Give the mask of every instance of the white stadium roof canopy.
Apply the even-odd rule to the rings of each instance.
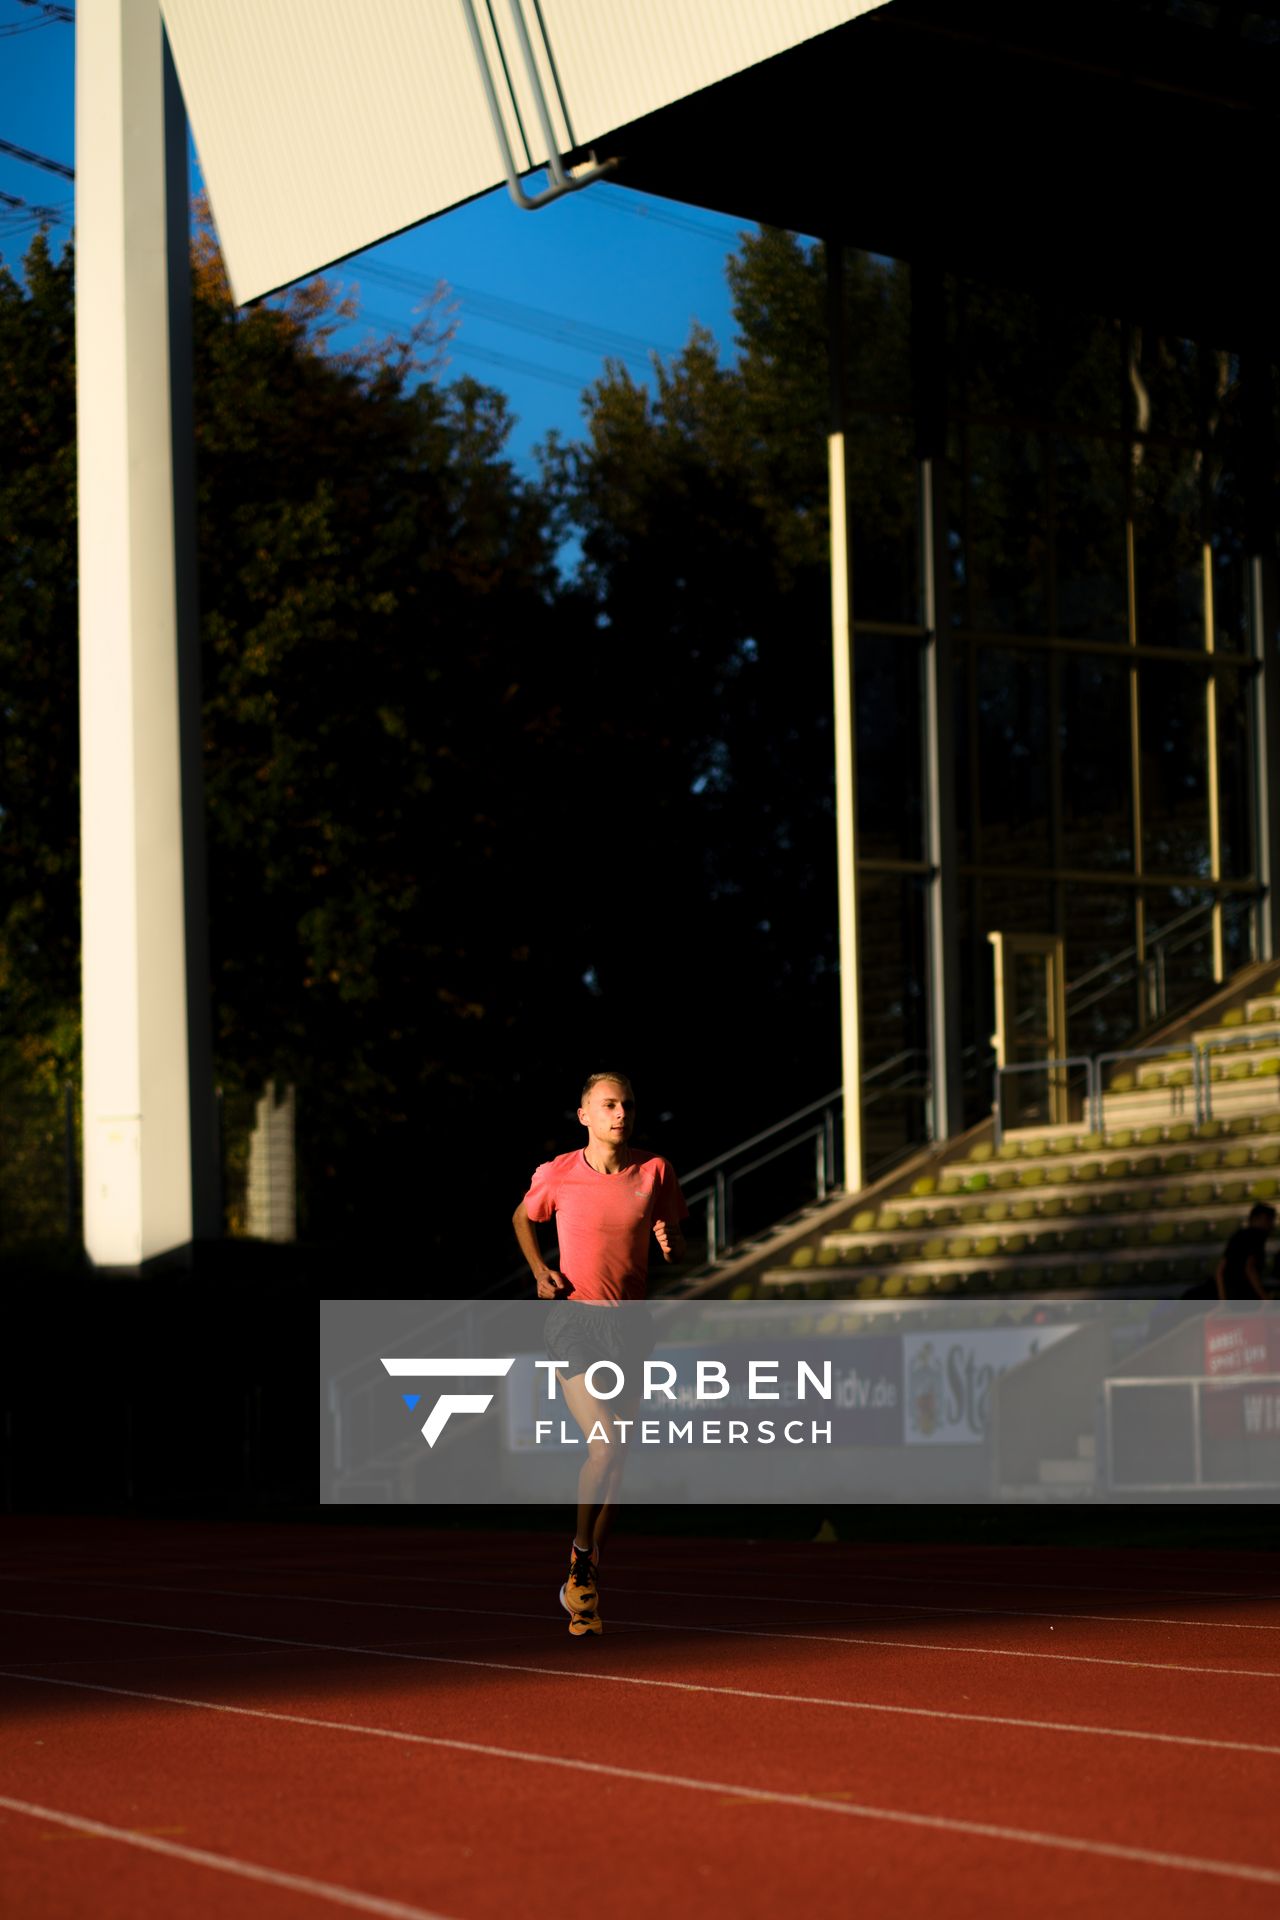
[[[532,47],[560,153],[593,148],[606,160],[608,133],[878,9],[882,0],[473,0],[254,0],[162,0],[163,13],[234,294],[240,303],[258,297],[490,189],[505,175],[468,15],[478,27],[517,172],[543,166],[549,157],[519,44],[522,21]]]

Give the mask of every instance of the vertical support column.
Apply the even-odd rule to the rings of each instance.
[[[1278,594],[1273,561],[1255,553],[1249,561],[1250,639],[1258,663],[1253,702],[1254,764],[1256,771],[1255,818],[1256,871],[1263,896],[1259,910],[1257,949],[1259,959],[1273,960],[1280,956],[1280,691],[1280,659],[1277,655]]]
[[[1247,525],[1249,633],[1251,650],[1258,664],[1252,705],[1255,794],[1254,824],[1257,874],[1263,895],[1258,914],[1257,958],[1274,961],[1280,954],[1280,639],[1280,590],[1274,557],[1275,492],[1274,472],[1273,379],[1266,341],[1251,342],[1242,356],[1246,447],[1244,476]]]
[[[86,1252],[95,1266],[128,1268],[189,1245],[216,1189],[208,1050],[196,1060],[189,1004],[208,1032],[207,984],[191,996],[187,946],[203,938],[202,913],[189,913],[184,819],[194,832],[199,786],[184,778],[179,651],[180,625],[193,619],[193,484],[189,471],[175,484],[175,438],[182,449],[179,465],[195,460],[189,428],[189,360],[185,419],[173,405],[170,336],[174,291],[187,295],[185,134],[166,122],[166,52],[158,0],[99,0],[77,10],[77,336],[84,1055],[84,1224]],[[193,1180],[193,1106],[204,1122],[199,1177]],[[185,735],[198,738],[198,696],[187,691]],[[182,197],[182,261],[170,261],[171,234],[180,231],[173,196]],[[188,544],[179,564],[179,533]]]
[[[843,243],[830,237],[826,242],[828,306],[828,342],[831,379],[831,416],[828,451],[834,714],[835,780],[838,880],[838,914],[844,1143],[844,1185],[852,1193],[864,1186],[859,958],[858,935],[855,722],[849,502],[847,481]]]
[[[912,268],[912,315],[913,405],[920,476],[921,597],[920,618],[927,631],[922,660],[924,765],[926,774],[926,857],[931,867],[928,901],[929,1008],[933,1138],[946,1139],[963,1128],[962,1052],[955,789],[954,672],[950,617],[946,601],[945,532],[941,524],[938,477],[945,446],[945,335],[940,272],[930,267]]]
[[[1223,897],[1218,887],[1223,875],[1222,854],[1217,678],[1212,666],[1206,676],[1205,701],[1209,804],[1210,870],[1215,889],[1211,914],[1211,932],[1213,975],[1215,983],[1221,983],[1226,977]],[[1202,551],[1204,621],[1206,650],[1211,657],[1216,649],[1212,549],[1207,536]]]

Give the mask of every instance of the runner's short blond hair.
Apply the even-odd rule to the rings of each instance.
[[[587,1077],[580,1096],[580,1105],[585,1105],[590,1092],[600,1083],[611,1082],[619,1085],[635,1100],[634,1088],[630,1079],[626,1074],[615,1072],[595,1072]]]

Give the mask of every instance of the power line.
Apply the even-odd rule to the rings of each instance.
[[[593,354],[638,360],[648,369],[650,357],[655,352],[667,358],[675,357],[677,350],[599,324],[578,319],[451,281],[447,287],[473,315]],[[427,279],[405,270],[362,262],[356,267],[360,274],[404,293],[423,293],[435,290]]]
[[[573,374],[491,349],[455,341],[441,343],[449,354],[478,361],[529,377],[537,378],[566,388],[580,395],[587,383]],[[363,309],[360,318],[398,333],[404,330],[404,321],[372,310]]]
[[[74,169],[64,164],[33,152],[13,143],[0,139],[0,152],[72,181],[76,178]]]

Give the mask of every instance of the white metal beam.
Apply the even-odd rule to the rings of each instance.
[[[77,357],[84,1066],[84,1212],[86,1252],[94,1266],[131,1268],[191,1243],[198,1224],[192,1174],[191,1101],[212,1107],[206,1059],[193,1086],[189,1024],[181,731],[179,716],[179,591],[176,552],[165,106],[165,47],[159,0],[96,0],[77,9]],[[211,1187],[206,1177],[200,1189],[206,1211]]]

